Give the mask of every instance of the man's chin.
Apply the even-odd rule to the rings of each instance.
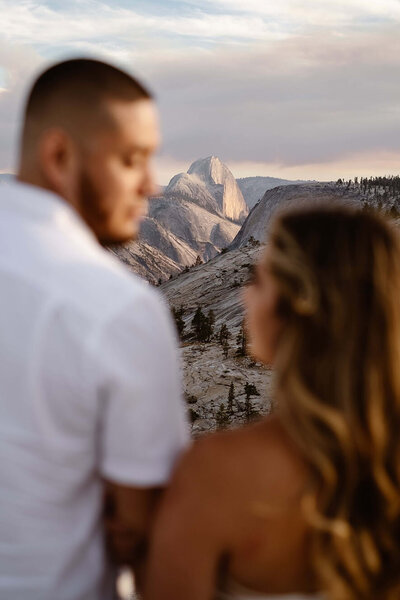
[[[139,231],[131,231],[130,233],[112,234],[111,233],[104,235],[98,237],[99,241],[102,246],[116,246],[123,245],[130,242],[137,241],[139,237]]]

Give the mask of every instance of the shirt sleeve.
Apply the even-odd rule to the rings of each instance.
[[[177,341],[169,310],[157,292],[150,288],[130,303],[105,325],[96,343],[95,351],[100,358],[100,381],[98,387],[101,420],[99,435],[99,466],[102,476],[110,480],[127,485],[146,486],[162,485],[168,480],[176,458],[189,441],[189,429],[182,397]]]

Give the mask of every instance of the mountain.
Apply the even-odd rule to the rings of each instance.
[[[217,255],[224,248],[228,247],[240,230],[240,225],[246,218],[248,210],[241,193],[231,172],[216,156],[194,161],[187,173],[175,175],[161,195],[150,200],[148,214],[142,224],[139,242],[129,243],[119,249],[114,247],[112,251],[134,270],[153,283],[166,280],[195,263],[198,257],[205,262]]]
[[[165,190],[163,195],[167,198],[180,198],[194,202],[200,207],[214,214],[221,214],[215,196],[211,194],[205,185],[196,177],[191,176],[187,173],[180,173],[172,178]]]
[[[210,156],[196,161],[190,167],[187,172],[175,176],[165,190],[164,195],[189,199],[210,212],[214,212],[222,217],[241,224],[248,214],[248,208],[238,185],[233,175],[226,165],[218,157]]]
[[[155,249],[179,265],[193,264],[198,254],[198,249],[193,247],[195,244],[190,245],[190,236],[185,242],[185,236],[179,236],[179,229],[176,235],[172,222],[172,227],[168,228],[168,222],[164,222],[161,215],[161,219],[151,217],[147,217],[141,225],[141,232],[140,236],[141,244],[145,244]],[[151,210],[154,210],[154,205]]]
[[[160,279],[164,281],[177,274],[185,268],[193,265],[199,256],[203,263],[219,254],[222,249],[228,247],[239,231],[240,226],[209,211],[188,200],[184,200],[172,197],[165,197],[150,200],[149,214],[142,223],[140,234],[140,240],[136,242],[130,242],[119,247],[113,247],[112,251],[133,270],[152,283],[157,283]]]
[[[185,320],[189,323],[199,304],[206,310],[214,310],[217,327],[223,323],[235,331],[239,328],[243,318],[243,305],[241,295],[241,288],[248,277],[252,265],[258,257],[267,238],[269,225],[277,211],[293,206],[316,203],[320,204],[336,202],[354,204],[362,204],[366,201],[357,190],[342,188],[334,184],[313,183],[283,186],[267,191],[261,201],[253,209],[233,242],[228,249],[205,264],[195,267],[162,285],[161,289],[167,297],[171,305],[177,308],[182,304],[186,312]]]
[[[301,180],[292,181],[278,178],[270,177],[255,176],[255,177],[240,178],[236,180],[248,207],[251,210],[260,199],[264,196],[265,192],[276,187],[296,184],[305,183],[307,181]]]
[[[346,189],[331,183],[309,183],[305,184],[294,184],[274,188],[266,192],[258,204],[257,203],[250,213],[238,234],[232,243],[230,248],[234,249],[239,248],[247,244],[251,237],[257,241],[264,242],[270,222],[276,211],[293,206],[297,206],[302,204],[331,202],[338,201],[346,203],[362,203],[363,199],[358,189]]]
[[[149,218],[179,239],[183,241],[206,261],[218,254],[221,249],[228,246],[240,230],[240,226],[211,212],[191,201],[169,196],[151,201],[149,209]],[[154,238],[148,234],[145,225],[142,229],[141,238],[148,243],[159,246]]]
[[[183,270],[181,265],[153,246],[145,242],[132,242],[122,245],[111,246],[107,248],[121,260],[129,270],[148,280],[151,284],[157,284],[161,281],[165,281],[168,277],[177,275]],[[197,256],[193,251],[190,251],[188,264],[194,264]]]

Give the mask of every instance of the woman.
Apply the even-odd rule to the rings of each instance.
[[[275,364],[277,410],[273,416],[241,430],[219,433],[199,441],[181,461],[156,521],[147,580],[146,600],[209,600],[213,598],[267,598],[297,594],[296,598],[319,593],[330,600],[394,600],[400,598],[400,248],[396,232],[380,218],[369,213],[337,207],[329,209],[316,207],[284,213],[275,224],[255,281],[246,291],[248,331],[253,355],[266,364]]]

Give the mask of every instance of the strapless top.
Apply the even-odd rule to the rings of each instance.
[[[239,584],[234,581],[230,580],[224,591],[219,591],[214,600],[324,600],[321,595],[313,594],[286,594],[278,595],[274,594],[272,595],[258,592],[247,588]]]

